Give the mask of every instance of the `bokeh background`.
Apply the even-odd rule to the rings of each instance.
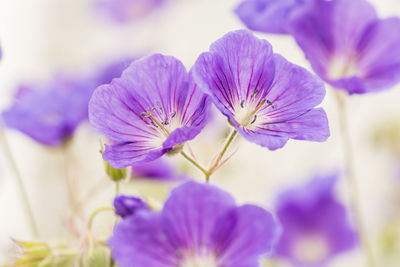
[[[0,42],[4,57],[0,64],[0,111],[6,108],[12,103],[12,96],[18,84],[25,81],[46,82],[57,70],[78,75],[88,75],[110,61],[128,57],[139,57],[157,52],[178,57],[189,69],[202,51],[207,51],[211,43],[229,31],[245,27],[232,12],[240,1],[232,0],[170,0],[161,8],[144,17],[126,24],[116,23],[95,10],[93,0],[0,0]],[[6,135],[27,189],[41,236],[48,242],[68,242],[73,238],[68,227],[68,218],[71,212],[64,178],[66,174],[73,177],[75,195],[84,202],[83,211],[86,217],[98,206],[110,205],[114,192],[114,186],[106,177],[99,152],[102,137],[94,132],[87,121],[79,127],[67,151],[55,148],[48,148],[36,143],[26,136],[14,130],[7,130]],[[387,246],[396,247],[396,232],[400,232],[400,155],[393,144],[400,139],[398,127],[400,123],[400,85],[384,92],[351,97],[348,110],[351,135],[355,152],[356,173],[361,195],[363,212],[376,257],[386,254]],[[290,140],[284,148],[273,152],[238,138],[232,150],[239,149],[233,158],[214,175],[211,182],[220,186],[232,193],[240,203],[255,203],[272,210],[275,197],[285,188],[299,184],[317,174],[343,169],[343,154],[339,130],[337,108],[333,92],[327,87],[327,96],[322,104],[330,119],[331,136],[325,144]],[[20,200],[15,180],[3,152],[0,147],[0,264],[7,262],[15,253],[15,246],[10,238],[29,240],[31,236]],[[224,118],[216,111],[213,121],[191,145],[202,163],[207,163],[221,142],[228,128]],[[274,50],[295,63],[310,69],[309,64],[291,36],[256,34],[272,43]],[[144,181],[121,184],[122,192],[146,195],[160,202],[174,183],[159,183]],[[381,17],[400,16],[400,0],[371,0]],[[336,258],[330,266],[363,266],[361,252],[356,249]],[[172,159],[177,166],[199,180],[203,179],[202,175],[182,159],[178,157]],[[388,261],[384,266],[400,266],[400,246],[397,246],[397,253],[387,254]],[[346,182],[341,178],[337,187],[338,195],[344,203],[348,202]]]

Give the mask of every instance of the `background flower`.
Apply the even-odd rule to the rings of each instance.
[[[2,113],[3,119],[7,127],[19,130],[41,144],[52,146],[56,146],[61,144],[71,137],[78,125],[87,118],[88,113],[87,110],[89,99],[94,88],[93,82],[89,79],[85,80],[75,79],[62,75],[58,75],[46,84],[37,86],[33,85],[22,85],[16,93],[13,105]]]
[[[109,16],[113,21],[124,23],[136,20],[147,15],[153,11],[161,6],[167,0],[95,0],[96,11],[99,11],[105,15]]]
[[[276,212],[279,220],[282,225],[282,235],[277,245],[275,252],[277,257],[285,258],[290,261],[296,266],[321,266],[338,254],[354,248],[357,242],[357,234],[348,221],[346,209],[336,198],[334,192],[334,186],[337,180],[337,175],[318,176],[305,184],[288,190],[280,195],[277,201],[276,208]]]
[[[306,8],[298,10],[291,18],[289,28],[291,33],[304,52],[316,73],[328,83],[336,88],[345,90],[351,94],[359,94],[378,91],[389,88],[400,81],[400,36],[396,33],[400,31],[400,18],[379,19],[373,6],[365,0],[356,0],[352,1],[342,0],[323,1],[317,0]]]
[[[227,193],[214,186],[189,182],[173,190],[160,213],[149,211],[139,211],[134,215],[127,217],[116,225],[112,238],[107,242],[112,250],[113,259],[122,267],[132,266],[163,267],[174,266],[192,267],[197,266],[218,267],[223,266],[236,267],[243,266],[254,267],[259,266],[258,257],[270,251],[273,243],[277,236],[278,228],[270,213],[256,206],[250,205],[236,206],[233,198]]]
[[[289,33],[287,27],[293,10],[300,8],[312,0],[246,0],[241,2],[235,10],[235,12],[242,21],[249,29],[266,33],[283,34]]]

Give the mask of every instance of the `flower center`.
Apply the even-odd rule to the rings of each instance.
[[[184,258],[182,262],[180,262],[179,267],[219,267],[217,263],[217,258],[212,254],[199,254],[193,253],[195,254],[189,253],[191,254],[187,254]]]
[[[237,122],[244,127],[249,128],[250,125],[254,124],[257,120],[257,112],[266,104],[270,106],[274,107],[270,101],[265,99],[262,99],[256,106],[253,101],[253,103],[246,103],[243,101],[241,101],[240,106],[236,107],[234,117]]]
[[[144,112],[141,113],[144,122],[157,131],[159,134],[158,138],[155,138],[154,143],[156,147],[162,146],[163,142],[167,139],[171,132],[180,127],[178,118],[176,120],[176,110],[167,115],[164,113],[162,108],[160,104],[156,104],[158,105],[158,109],[154,108],[149,108]]]
[[[353,57],[349,56],[350,57],[333,57],[330,63],[329,69],[327,74],[330,79],[334,79],[348,78],[356,76],[360,76],[360,73],[359,68],[356,61]]]
[[[299,261],[303,263],[317,263],[327,258],[330,252],[330,247],[326,239],[320,236],[312,235],[306,235],[295,242],[294,246],[292,247],[292,251],[295,258]]]

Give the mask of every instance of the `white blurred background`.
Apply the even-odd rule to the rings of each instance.
[[[92,0],[0,0],[0,43],[3,53],[3,59],[0,63],[0,111],[11,105],[13,91],[21,81],[43,81],[49,78],[54,71],[61,70],[89,73],[92,69],[111,60],[127,56],[140,56],[158,52],[180,58],[189,70],[201,52],[206,51],[211,43],[229,31],[244,27],[232,11],[240,1],[232,0],[171,0],[161,9],[140,20],[124,25],[111,23],[94,12]],[[67,242],[71,237],[66,226],[70,210],[64,177],[66,168],[76,181],[75,192],[80,199],[85,199],[85,216],[98,206],[111,204],[114,188],[105,176],[100,156],[98,152],[100,136],[94,133],[87,122],[80,127],[67,154],[60,149],[43,147],[17,131],[7,129],[6,134],[28,192],[41,235],[48,242]],[[239,138],[234,143],[239,149],[231,161],[212,177],[212,181],[235,195],[239,202],[252,202],[271,209],[276,195],[287,186],[298,184],[318,172],[328,172],[343,166],[336,105],[333,93],[328,88],[326,97],[322,105],[328,113],[332,135],[326,143],[290,141],[283,149],[273,152]],[[390,90],[376,94],[353,96],[349,104],[349,116],[351,135],[356,156],[356,172],[360,188],[364,215],[375,253],[379,254],[382,227],[394,216],[393,212],[400,203],[393,201],[400,196],[400,175],[396,179],[393,155],[382,149],[377,149],[373,143],[373,133],[389,121],[400,121],[400,85]],[[14,246],[10,238],[28,240],[32,238],[24,215],[15,181],[4,154],[0,154],[0,265],[12,256]],[[221,142],[223,133],[227,128],[227,122],[218,114],[212,127],[208,127],[192,144],[203,163],[207,163]],[[309,68],[309,64],[291,37],[256,34],[271,42],[275,51],[297,64]],[[371,0],[381,16],[400,16],[400,0]],[[156,191],[144,181],[122,186],[122,191],[129,193],[154,194],[156,199],[161,191],[165,194],[165,186],[156,185]],[[355,250],[338,257],[331,266],[363,266],[360,252]],[[341,180],[337,190],[345,203],[347,199],[346,183]],[[192,169],[180,157],[175,160],[183,168]],[[204,177],[194,169],[192,175],[200,180]],[[399,260],[393,266],[399,266]],[[90,193],[96,187],[95,193]]]

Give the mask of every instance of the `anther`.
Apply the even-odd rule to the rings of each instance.
[[[244,107],[244,102],[246,101],[242,100],[240,103],[240,105],[243,109]]]
[[[254,115],[254,117],[252,121],[249,123],[252,124],[256,121],[257,117],[257,115]]]
[[[173,111],[170,116],[171,116],[171,119],[175,117],[176,115],[176,111]]]
[[[250,97],[252,97],[250,98],[255,97],[253,96],[259,92],[259,90],[257,89],[255,89],[252,93]]]
[[[167,116],[162,123],[164,125],[168,125],[169,124]]]
[[[161,104],[158,102],[156,102],[156,104],[161,112],[163,111]]]
[[[275,108],[275,106],[273,104],[270,100],[266,100],[267,104],[273,108]]]

